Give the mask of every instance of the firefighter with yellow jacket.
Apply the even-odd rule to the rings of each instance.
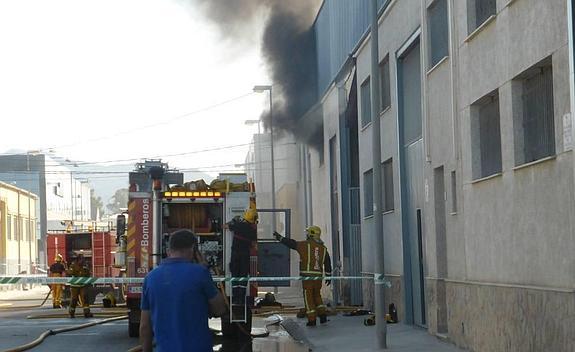
[[[69,308],[69,314],[71,318],[75,318],[75,311],[79,301],[82,306],[84,317],[88,318],[94,316],[90,311],[87,294],[87,284],[76,283],[74,284],[70,284],[71,294],[71,302]],[[77,277],[90,277],[90,270],[85,262],[83,255],[79,254],[76,259],[70,266],[67,271],[68,276]]]
[[[57,254],[55,257],[55,262],[49,267],[50,277],[63,277],[66,271],[66,266],[63,262],[63,258],[61,254]],[[53,298],[53,308],[61,308],[61,302],[62,284],[57,283],[51,285]]]
[[[319,279],[311,280],[303,280],[303,286],[305,307],[308,320],[307,326],[316,326],[316,317],[319,316],[321,325],[327,322],[326,309],[321,296],[322,280],[318,277],[331,276],[331,262],[329,254],[326,247],[321,239],[321,229],[316,225],[306,228],[306,241],[297,241],[283,237],[279,233],[274,232],[275,238],[283,244],[292,249],[297,251],[300,257],[300,275],[303,277],[316,277]],[[326,285],[330,286],[330,281],[326,279]]]

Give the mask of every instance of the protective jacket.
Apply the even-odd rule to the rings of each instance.
[[[233,232],[232,253],[235,251],[240,252],[244,252],[248,253],[253,241],[257,240],[257,224],[252,224],[246,221],[241,220],[239,221],[233,221],[229,223],[228,228]]]
[[[74,261],[70,266],[68,270],[67,269],[67,274],[68,276],[77,277],[90,277],[90,271],[88,267],[85,263],[81,264],[76,261]],[[83,287],[86,285],[84,284],[70,284],[70,286],[75,287]]]
[[[300,258],[300,275],[305,276],[322,276],[325,272],[325,276],[331,276],[331,260],[327,249],[322,241],[310,239],[303,241],[297,241],[283,237],[281,243],[292,249],[296,250],[299,254]]]
[[[51,274],[58,274],[62,275],[66,270],[65,265],[60,262],[56,262],[52,264],[49,269]]]

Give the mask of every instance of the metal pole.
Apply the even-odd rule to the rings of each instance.
[[[384,243],[382,211],[381,158],[380,109],[380,87],[379,64],[378,41],[378,9],[377,0],[371,0],[371,103],[372,129],[373,193],[373,200],[375,251],[375,264],[374,268],[375,280],[374,279],[375,299],[376,332],[377,348],[387,349],[387,329],[385,317],[385,302],[384,287],[382,277],[384,273]]]
[[[270,86],[269,89],[270,116],[270,139],[271,161],[271,189],[272,205],[272,209],[276,210],[276,204],[275,173],[274,150],[273,120],[273,109],[272,90],[272,86]],[[272,214],[272,231],[277,231],[276,222],[276,214],[274,211]],[[278,293],[278,288],[277,284],[274,288],[274,294],[277,295]]]
[[[160,213],[161,201],[158,190],[153,190],[152,209],[152,236],[153,240],[152,245],[152,264],[153,268],[157,267],[160,263],[161,255],[161,245],[162,241],[161,236],[161,218]]]
[[[574,20],[575,12],[575,1],[571,0],[567,0],[568,16],[568,31],[569,53],[569,73],[570,89],[571,123],[572,144],[575,144],[575,42],[575,24]],[[575,153],[574,158],[575,160]]]
[[[271,152],[271,189],[272,205],[272,209],[276,209],[275,181],[275,174],[274,151],[274,146],[273,123],[273,112],[272,107],[273,109],[272,96],[272,86],[270,86],[269,89],[270,116],[270,140],[271,148],[270,146]],[[276,214],[272,212],[272,231],[277,231],[276,224]]]

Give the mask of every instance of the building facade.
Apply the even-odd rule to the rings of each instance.
[[[39,259],[38,255],[37,228],[36,205],[38,201],[38,197],[32,193],[5,183],[0,182],[0,275],[34,274]]]
[[[41,264],[45,264],[45,251],[46,233],[50,230],[61,230],[66,228],[61,221],[89,221],[91,216],[90,187],[88,181],[78,178],[71,169],[58,159],[42,154],[27,153],[29,154],[0,155],[0,180],[13,186],[24,189],[39,196],[35,208],[38,220],[35,231],[38,242],[39,259]]]
[[[336,265],[344,275],[371,274],[374,270],[374,236],[384,236],[385,272],[393,287],[386,290],[386,303],[396,303],[402,321],[427,328],[430,333],[447,337],[459,346],[482,351],[525,350],[569,351],[575,343],[572,333],[575,291],[574,260],[569,254],[575,238],[575,190],[569,59],[567,0],[395,0],[380,2],[378,56],[381,112],[371,117],[371,50],[368,1],[325,1],[314,24],[317,42],[318,83],[320,100],[302,120],[302,128],[314,127],[323,130],[323,148],[304,150],[304,181],[311,191],[302,195],[311,208],[313,222],[325,228]],[[381,119],[381,150],[383,234],[373,234],[373,174],[371,121],[375,118]],[[373,282],[366,280],[361,284],[347,283],[334,288],[333,299],[340,303],[373,305]]]

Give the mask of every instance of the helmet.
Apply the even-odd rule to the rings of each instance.
[[[310,238],[317,240],[320,240],[321,232],[321,230],[319,226],[313,225],[308,227],[307,227],[305,231],[306,231],[307,237]]]
[[[63,259],[63,258],[61,254],[57,254],[55,257],[55,261],[57,262],[61,262]]]
[[[253,224],[257,223],[258,219],[258,214],[256,210],[257,209],[249,208],[247,209],[246,209],[243,215],[243,219],[247,222]]]

